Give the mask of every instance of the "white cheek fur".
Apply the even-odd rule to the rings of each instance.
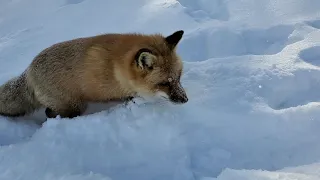
[[[162,91],[158,91],[156,94],[157,97],[169,99],[169,96],[167,95],[168,94]]]
[[[159,100],[169,100],[169,96],[165,92],[161,91],[157,91],[155,94],[149,93],[144,92],[144,93],[141,92],[136,95],[138,95],[141,102],[157,102]],[[135,101],[136,103],[136,100]]]

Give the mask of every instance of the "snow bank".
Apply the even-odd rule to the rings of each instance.
[[[111,32],[137,32],[169,34],[176,30],[184,29],[186,33],[178,49],[185,63],[185,69],[182,82],[189,96],[189,102],[182,107],[162,102],[156,103],[103,106],[92,105],[91,114],[73,119],[50,119],[41,127],[29,120],[44,119],[43,112],[14,122],[5,117],[0,117],[0,180],[74,180],[109,180],[146,179],[161,180],[165,179],[184,180],[227,180],[231,179],[244,180],[312,180],[319,179],[320,138],[320,102],[320,67],[320,17],[319,13],[320,2],[316,0],[295,1],[289,0],[281,2],[269,0],[258,3],[254,0],[231,1],[225,0],[150,0],[122,1],[86,0],[59,0],[55,1],[43,0],[16,1],[2,0],[0,4],[0,82],[3,83],[10,78],[19,74],[26,68],[38,52],[53,43],[73,38]]]

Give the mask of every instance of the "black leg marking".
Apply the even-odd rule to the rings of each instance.
[[[60,111],[61,112],[56,112],[49,108],[46,108],[45,112],[47,117],[50,118],[54,118],[58,116],[59,114],[61,118],[70,118],[70,119],[81,115],[81,110],[72,109]]]
[[[63,118],[70,118],[70,119],[81,115],[81,111],[78,109],[69,109],[71,110],[66,110],[60,113],[60,116]]]
[[[127,101],[131,101],[135,98],[133,97],[129,97],[128,96]]]
[[[46,108],[45,113],[48,119],[49,118],[55,118],[57,115],[58,114],[51,109],[50,108]]]
[[[133,100],[135,98],[131,96],[126,98],[125,99],[125,104],[127,105],[130,101],[134,103],[136,102]]]

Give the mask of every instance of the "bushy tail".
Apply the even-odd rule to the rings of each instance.
[[[40,107],[40,103],[35,99],[34,92],[32,88],[28,86],[25,72],[18,77],[12,79],[5,83],[4,85],[0,86],[0,115],[14,117],[26,115],[33,112],[34,111],[38,108]]]

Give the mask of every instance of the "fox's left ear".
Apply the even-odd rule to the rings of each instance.
[[[137,66],[142,70],[152,70],[153,68],[154,61],[156,60],[156,56],[152,54],[152,53],[149,49],[143,48],[136,53],[135,60]]]
[[[180,31],[177,31],[170,35],[165,38],[166,41],[170,49],[174,49],[181,39],[184,33],[184,31],[182,30],[178,30]]]

